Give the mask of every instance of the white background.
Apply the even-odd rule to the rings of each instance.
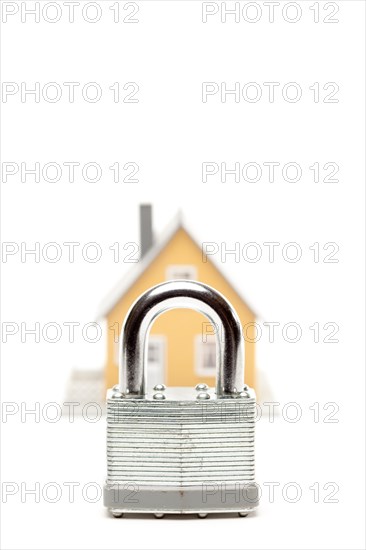
[[[281,15],[284,1],[270,24],[267,9],[261,1],[262,17],[257,23],[220,21],[220,13],[202,22],[202,2],[139,1],[138,24],[113,23],[112,2],[99,2],[103,15],[96,24],[86,22],[75,7],[75,23],[68,23],[68,12],[61,1],[62,20],[53,24],[28,17],[21,23],[20,11],[2,25],[2,82],[33,83],[99,82],[104,94],[97,104],[84,101],[77,90],[74,104],[64,96],[57,103],[21,101],[19,92],[2,104],[3,132],[2,162],[28,163],[99,162],[104,176],[95,184],[83,180],[35,183],[31,175],[22,183],[18,174],[2,184],[2,241],[32,246],[52,242],[99,242],[104,254],[98,263],[86,262],[78,252],[74,264],[65,255],[56,263],[13,256],[3,260],[2,320],[19,324],[91,322],[103,297],[132,265],[113,262],[110,245],[138,241],[138,204],[152,202],[155,230],[160,233],[180,208],[198,240],[234,245],[255,242],[261,244],[264,256],[255,263],[214,258],[258,313],[260,322],[299,323],[303,332],[299,342],[291,344],[279,335],[272,344],[264,334],[258,343],[258,368],[270,399],[280,403],[278,410],[294,400],[301,406],[302,418],[296,423],[285,422],[281,414],[271,423],[267,417],[258,423],[257,481],[281,483],[273,504],[266,493],[258,513],[241,521],[237,518],[179,519],[109,519],[100,501],[88,504],[76,490],[75,503],[69,503],[66,488],[57,504],[29,496],[23,504],[20,491],[2,504],[2,547],[7,548],[313,548],[363,548],[364,498],[363,455],[364,423],[364,289],[364,170],[364,2],[358,1],[337,2],[339,23],[324,24],[325,3],[320,1],[320,23],[314,23],[313,2],[299,2],[303,15],[297,23],[287,23]],[[30,415],[23,424],[19,413],[2,422],[2,482],[33,483],[102,482],[105,474],[104,422],[36,422]],[[13,335],[2,347],[2,401],[33,403],[62,402],[67,380],[73,366],[100,367],[104,360],[104,339],[95,345],[85,342],[78,331],[75,343],[68,343],[66,331],[56,344]],[[292,183],[264,178],[257,182],[221,183],[218,177],[201,182],[201,164],[208,161],[233,163],[296,162],[304,169],[300,182]],[[221,101],[218,93],[202,103],[201,86],[205,82],[260,83],[264,95],[258,103]],[[264,242],[299,243],[304,254],[296,264],[285,261],[279,252],[271,264]],[[114,103],[109,88],[115,81],[139,83],[138,104]],[[109,168],[114,162],[139,164],[139,183],[113,183]],[[309,167],[315,162],[339,164],[338,183],[314,183]],[[317,81],[322,86],[331,81],[339,84],[338,103],[315,103],[310,88]],[[322,246],[330,241],[338,244],[337,263],[315,262],[310,246],[317,242]],[[310,325],[332,322],[339,326],[338,343],[324,343],[325,331],[316,344]],[[287,82],[298,82],[304,94],[296,104],[284,101],[280,91]],[[280,490],[289,482],[299,483],[303,495],[297,503],[287,503]],[[323,406],[332,401],[338,405],[337,423],[325,423]],[[322,489],[327,482],[338,484],[337,503],[322,502],[331,491]],[[281,82],[272,104],[264,82]],[[311,487],[316,482],[321,486],[320,502],[315,504]],[[320,422],[316,423],[310,405],[320,403]],[[35,2],[19,2],[15,5],[32,7]]]

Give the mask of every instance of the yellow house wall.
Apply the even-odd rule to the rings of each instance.
[[[254,314],[236,293],[232,287],[210,261],[202,262],[202,251],[183,229],[179,229],[171,240],[133,285],[127,291],[107,316],[108,328],[108,347],[106,371],[106,388],[111,387],[118,382],[118,368],[116,363],[115,342],[115,336],[118,325],[119,331],[130,306],[147,289],[166,280],[166,270],[169,265],[180,264],[194,265],[197,270],[197,280],[208,284],[223,294],[233,305],[239,316],[242,326],[255,322]],[[183,309],[177,309],[166,312],[155,321],[151,330],[151,334],[158,335],[164,335],[166,339],[166,367],[165,384],[172,386],[193,386],[200,382],[204,382],[211,386],[215,386],[215,378],[198,376],[195,372],[195,341],[196,335],[202,335],[202,323],[208,323],[207,318],[195,311]],[[245,346],[245,382],[255,388],[255,343],[248,341],[254,339],[254,327],[250,325],[245,329],[248,337]]]

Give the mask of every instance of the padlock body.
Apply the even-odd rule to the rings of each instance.
[[[126,399],[109,389],[107,396],[107,453],[108,473],[104,493],[104,503],[112,512],[165,513],[197,513],[250,512],[258,506],[258,491],[255,482],[254,460],[255,398],[254,390],[249,389],[237,398],[217,399],[214,389],[205,391],[206,399],[193,388],[169,388],[160,395],[161,399],[155,399],[157,392],[152,392],[143,399]]]

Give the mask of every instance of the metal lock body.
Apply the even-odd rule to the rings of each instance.
[[[199,282],[187,280],[175,280],[160,284],[144,293],[132,306],[123,325],[121,339],[119,384],[107,392],[107,455],[108,473],[104,491],[104,502],[114,516],[119,517],[128,512],[153,513],[160,518],[166,513],[182,514],[196,513],[203,518],[209,513],[237,512],[243,517],[258,506],[257,486],[254,481],[255,392],[244,384],[244,340],[239,319],[232,307],[222,295],[212,288]],[[146,361],[149,330],[157,316],[172,308],[192,308],[204,314],[219,330],[216,337],[216,389],[210,388],[200,383],[194,388],[167,388],[162,384],[146,391]]]

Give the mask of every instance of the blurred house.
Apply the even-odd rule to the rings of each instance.
[[[105,388],[104,373],[102,369],[88,369],[74,368],[69,379],[66,391],[66,395],[64,409],[66,417],[68,417],[69,413],[68,403],[77,403],[80,405],[73,409],[75,415],[80,415],[84,406],[91,403],[96,403],[104,409],[105,397]]]
[[[255,387],[255,314],[240,294],[231,284],[227,278],[211,260],[203,255],[201,244],[188,230],[180,215],[175,218],[163,234],[154,242],[152,226],[152,211],[150,205],[141,205],[140,210],[140,241],[141,259],[120,282],[104,301],[98,315],[99,318],[106,318],[108,327],[107,356],[104,379],[106,389],[118,383],[118,369],[119,337],[124,319],[132,303],[147,289],[168,279],[194,279],[208,284],[223,294],[235,308],[245,329],[246,341],[245,351],[246,371],[245,380],[251,387]],[[214,387],[216,370],[215,339],[213,328],[206,317],[196,311],[184,309],[177,309],[166,312],[155,321],[151,330],[148,347],[147,384],[149,388],[160,382],[170,386],[193,386],[201,381]]]

